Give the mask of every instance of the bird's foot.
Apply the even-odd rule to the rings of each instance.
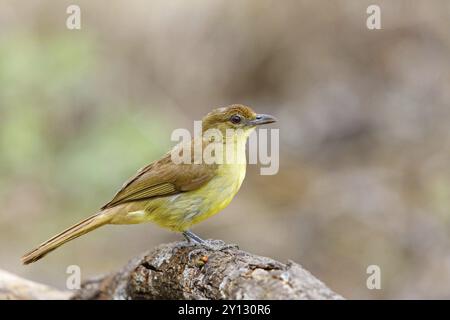
[[[221,240],[204,240],[192,232],[190,231],[184,231],[183,234],[186,239],[188,243],[203,247],[204,248],[214,251],[219,251],[229,249],[239,249],[238,245],[236,244],[228,244]]]

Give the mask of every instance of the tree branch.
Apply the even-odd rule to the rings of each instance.
[[[286,264],[281,263],[269,258],[253,255],[233,247],[229,247],[222,250],[211,250],[196,246],[188,245],[184,242],[177,242],[159,246],[152,251],[132,260],[118,273],[94,280],[86,282],[81,289],[73,298],[78,299],[342,299],[342,297],[332,291],[299,265],[291,261]],[[208,240],[209,245],[218,247],[226,245],[220,240]]]
[[[65,300],[71,298],[71,293],[57,290],[47,286],[23,279],[0,269],[0,300]]]
[[[214,250],[181,242],[164,244],[132,260],[118,272],[86,281],[78,291],[71,295],[66,292],[61,292],[8,274],[10,281],[5,281],[5,273],[0,272],[0,298],[5,298],[16,299],[176,299],[344,299],[335,293],[299,265],[291,261],[285,264],[272,259],[251,254],[240,250],[235,246],[230,246],[219,240],[207,240],[208,245],[219,249]],[[23,284],[17,287],[17,283]]]

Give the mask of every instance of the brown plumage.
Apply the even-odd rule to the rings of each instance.
[[[146,200],[155,197],[166,196],[188,191],[194,190],[198,188],[209,181],[214,175],[217,165],[213,164],[209,165],[204,163],[196,165],[184,164],[174,164],[171,160],[171,154],[166,154],[162,159],[158,160],[139,170],[137,174],[124,184],[120,190],[116,194],[113,199],[101,208],[102,210],[113,207],[119,204],[135,201]]]
[[[250,120],[254,120],[257,115],[251,108],[238,104],[234,104],[227,107],[219,108],[213,110],[209,113],[202,119],[202,123],[203,131],[210,129],[229,129],[230,127],[227,122],[230,117],[237,114],[243,117],[243,119]],[[233,126],[233,128],[238,128],[243,126],[247,123],[243,123]]]

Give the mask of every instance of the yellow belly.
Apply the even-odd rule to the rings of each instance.
[[[158,198],[150,200],[144,205],[145,211],[135,212],[138,221],[136,223],[148,221],[154,222],[163,227],[176,231],[183,231],[189,229],[191,226],[204,220],[219,212],[229,204],[238,191],[245,177],[246,168],[246,164],[226,164],[220,165],[216,176],[204,186],[196,190],[162,198]]]

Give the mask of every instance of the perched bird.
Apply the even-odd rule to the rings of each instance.
[[[106,224],[132,224],[148,222],[152,222],[176,232],[181,232],[189,241],[202,244],[203,240],[189,230],[191,226],[202,221],[224,209],[231,201],[240,188],[246,173],[245,148],[247,138],[257,125],[271,123],[277,121],[273,116],[255,113],[252,109],[246,106],[237,104],[216,109],[206,115],[202,120],[202,136],[193,138],[189,143],[190,147],[199,142],[204,149],[214,143],[226,143],[228,148],[223,148],[223,157],[230,154],[231,149],[234,153],[234,159],[244,159],[244,161],[217,161],[217,163],[195,162],[193,148],[183,149],[181,144],[175,147],[174,151],[189,152],[188,157],[191,163],[175,163],[172,156],[173,150],[161,158],[139,170],[136,175],[124,184],[109,203],[103,206],[99,212],[74,225],[46,241],[22,257],[23,264],[28,264],[36,261],[65,243]],[[213,130],[228,138],[218,142],[204,133]]]

